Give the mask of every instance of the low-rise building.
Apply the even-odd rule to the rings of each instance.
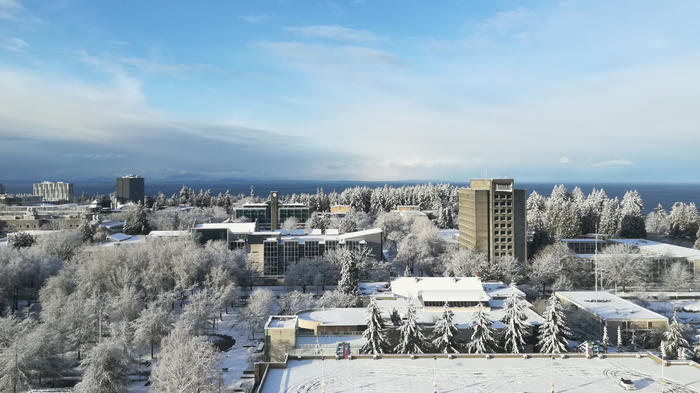
[[[605,291],[559,291],[554,293],[563,303],[569,322],[572,327],[599,334],[602,332],[603,326],[607,326],[609,332],[613,332],[620,326],[622,330],[666,330],[668,326],[668,318]]]
[[[265,344],[264,345],[264,357],[265,361],[283,361],[287,353],[293,352],[296,345],[296,340],[297,316],[280,316],[274,315],[269,317],[264,327]]]

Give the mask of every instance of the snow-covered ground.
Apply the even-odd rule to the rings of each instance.
[[[677,300],[655,301],[649,302],[649,309],[664,315],[670,318],[673,314],[674,310],[677,311],[679,322],[691,325],[696,328],[700,328],[700,300],[696,299],[681,299]]]
[[[221,335],[227,335],[233,337],[236,342],[231,349],[221,354],[221,368],[229,370],[223,372],[224,387],[229,388],[234,387],[241,379],[245,370],[249,368],[248,363],[248,352],[253,351],[262,338],[262,334],[258,333],[255,340],[250,339],[246,324],[237,322],[237,313],[236,311],[223,315],[223,321],[218,321],[217,329],[213,333]],[[128,393],[147,393],[150,389],[144,385],[144,381],[131,383]]]
[[[366,359],[344,360],[309,360],[289,361],[286,369],[270,369],[262,389],[262,393],[343,392],[497,392],[550,391],[553,381],[555,391],[578,392],[614,392],[623,390],[618,384],[620,377],[631,379],[638,391],[661,391],[661,366],[649,358],[631,358],[586,359],[582,358],[556,359],[539,358],[535,359],[509,358],[486,359],[482,358],[434,359],[427,358],[411,359],[386,358],[377,360]],[[700,370],[686,365],[675,365],[664,368],[666,392],[697,392],[700,388]],[[325,390],[321,389],[321,383],[325,383]]]

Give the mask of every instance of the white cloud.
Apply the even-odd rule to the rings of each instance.
[[[569,157],[567,156],[561,156],[560,159],[560,163],[563,164],[569,164],[571,162]]]
[[[16,13],[23,9],[19,2],[15,0],[0,0],[0,19],[15,19]]]
[[[171,63],[166,63],[142,58],[129,56],[122,56],[117,59],[123,64],[137,68],[145,72],[154,73],[167,74],[177,76],[182,76],[189,73],[195,73],[215,70],[216,67],[204,64]]]
[[[481,30],[488,31],[494,31],[501,34],[505,33],[522,26],[530,21],[534,15],[533,13],[522,7],[514,10],[496,13],[496,14],[488,18],[482,23],[479,26]]]
[[[0,37],[0,45],[5,49],[14,52],[21,52],[29,48],[29,44],[25,41],[17,37],[10,37],[4,38]]]
[[[268,20],[268,15],[264,14],[248,14],[241,17],[243,20],[249,23],[262,23]]]
[[[372,32],[367,30],[361,30],[349,28],[337,25],[307,25],[309,26],[289,27],[286,30],[298,35],[307,37],[333,39],[352,41],[360,41],[369,42],[378,41],[379,37]]]
[[[592,165],[595,167],[619,166],[629,166],[634,164],[634,162],[630,160],[622,159],[618,159],[614,160],[610,160],[598,162]]]

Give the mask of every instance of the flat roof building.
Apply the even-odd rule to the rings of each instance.
[[[571,326],[589,331],[595,334],[601,334],[603,325],[607,326],[609,332],[614,332],[619,325],[623,330],[649,330],[653,329],[664,330],[668,329],[668,319],[657,313],[605,291],[559,291],[554,293],[564,304]]]
[[[144,178],[136,175],[126,175],[116,179],[116,198],[119,203],[134,202],[134,203],[143,202],[145,194],[145,185]]]
[[[459,214],[458,218],[459,232],[459,247],[485,253],[492,262],[496,257],[507,256],[513,256],[524,262],[527,254],[526,219],[526,194],[524,189],[515,189],[514,179],[470,179],[470,187],[459,189]]]
[[[56,182],[43,181],[42,183],[33,183],[33,195],[42,197],[44,202],[71,202],[74,198],[74,186],[72,183]]]

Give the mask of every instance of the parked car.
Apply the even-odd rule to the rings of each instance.
[[[624,378],[621,377],[619,381],[620,386],[624,388],[624,389],[628,391],[631,390],[636,390],[636,386],[634,384],[630,379]]]

